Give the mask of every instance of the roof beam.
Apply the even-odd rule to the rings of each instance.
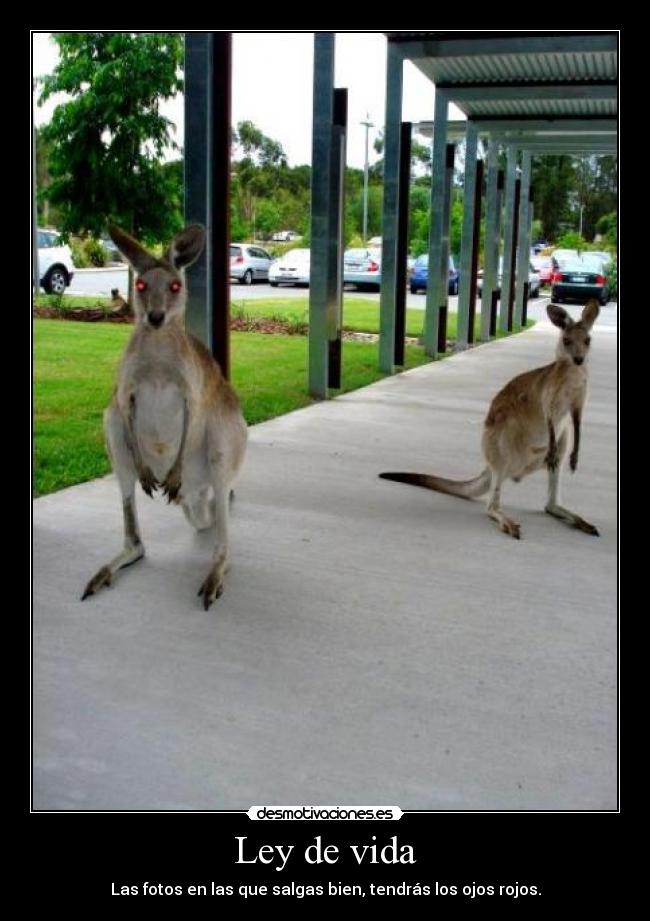
[[[437,84],[436,88],[446,91],[451,102],[489,101],[494,102],[503,101],[552,100],[556,99],[575,100],[616,100],[618,91],[617,83],[608,81],[592,82],[583,83],[578,82],[566,83],[550,83],[546,82],[519,84],[492,84],[486,83],[457,85],[451,84]]]
[[[558,132],[565,134],[576,135],[597,133],[610,134],[618,134],[618,122],[616,117],[608,118],[593,118],[588,116],[583,118],[567,117],[551,117],[541,120],[538,115],[533,117],[517,116],[510,118],[483,116],[475,119],[479,126],[479,130],[487,132],[518,131],[539,133],[542,137],[545,133]]]
[[[541,139],[570,138],[599,137],[606,140],[617,137],[617,122],[616,118],[578,121],[563,120],[557,121],[533,119],[512,122],[510,119],[486,120],[481,116],[470,120],[477,125],[481,136],[489,136],[493,138],[527,136]],[[468,120],[452,120],[447,123],[447,129],[449,136],[464,136]],[[422,121],[413,125],[416,132],[426,137],[431,137],[435,126],[433,121]]]
[[[409,60],[432,58],[442,59],[484,55],[551,53],[561,54],[565,53],[614,52],[618,51],[618,37],[616,33],[558,34],[543,36],[498,36],[478,38],[446,38],[418,40],[404,40],[397,37],[388,40],[397,44],[403,57]]]
[[[548,154],[549,155],[572,154],[585,156],[594,155],[601,155],[616,156],[618,152],[616,147],[605,146],[601,145],[584,145],[568,143],[564,145],[560,144],[553,146],[541,145],[533,143],[521,144],[517,141],[513,146],[520,149],[526,150],[538,155]]]

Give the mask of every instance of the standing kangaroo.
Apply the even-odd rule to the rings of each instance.
[[[180,503],[189,522],[198,530],[216,527],[216,545],[211,568],[199,591],[205,610],[221,595],[228,556],[228,521],[230,488],[243,462],[248,434],[236,393],[224,378],[217,363],[202,343],[183,329],[186,300],[184,269],[198,258],[205,243],[205,229],[193,224],[180,231],[161,260],[154,257],[120,228],[111,227],[111,237],[137,274],[134,309],[136,324],[119,369],[116,391],[103,419],[110,458],[121,489],[124,523],[124,549],[89,581],[81,600],[110,584],[116,571],[144,557],[135,507],[135,485],[137,479],[150,498],[159,485],[170,502]]]
[[[430,475],[407,473],[381,473],[380,477],[419,486],[464,498],[476,498],[490,491],[487,513],[507,535],[520,539],[520,525],[505,515],[500,508],[500,492],[503,481],[510,478],[516,482],[544,466],[548,468],[549,480],[548,497],[545,512],[588,534],[599,535],[597,529],[579,516],[558,504],[560,468],[567,446],[567,425],[570,417],[573,423],[573,447],[569,460],[572,473],[576,470],[579,450],[581,417],[587,394],[587,359],[590,342],[589,332],[599,313],[599,302],[592,298],[585,306],[580,320],[575,323],[563,308],[552,304],[547,307],[549,319],[562,330],[554,363],[514,377],[492,400],[484,425],[482,444],[487,466],[476,478],[466,481],[456,481]]]

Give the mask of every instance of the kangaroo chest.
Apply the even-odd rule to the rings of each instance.
[[[167,471],[176,458],[181,444],[184,420],[184,398],[178,384],[167,381],[146,380],[139,383],[134,391],[135,407],[135,433],[141,452],[155,472]]]
[[[553,388],[550,401],[550,416],[558,423],[568,415],[573,407],[583,405],[586,395],[586,378],[584,374],[570,372]]]

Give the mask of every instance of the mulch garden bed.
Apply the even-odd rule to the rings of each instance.
[[[101,307],[60,309],[53,307],[33,306],[33,317],[40,318],[88,322],[133,323],[133,317],[123,309],[113,311]],[[293,321],[245,315],[231,317],[230,327],[232,331],[247,332],[258,332],[268,334],[299,335],[305,336],[308,332],[308,324]],[[378,334],[343,330],[342,339],[355,341],[376,342],[379,338]],[[417,344],[421,341],[415,337],[406,337],[407,344]]]

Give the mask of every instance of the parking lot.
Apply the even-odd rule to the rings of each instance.
[[[118,288],[122,294],[127,290],[127,269],[112,267],[98,270],[88,269],[77,271],[68,293],[72,295],[95,295],[103,297],[110,296],[111,289]],[[231,298],[232,302],[252,301],[257,299],[288,298],[305,299],[309,294],[308,288],[291,286],[272,287],[269,283],[256,283],[248,287],[235,282],[231,284]],[[546,315],[546,307],[550,299],[549,294],[543,292],[540,297],[529,301],[528,306],[528,317],[535,320],[544,319]],[[600,322],[608,326],[617,326],[617,302],[610,302],[601,312]],[[359,291],[348,285],[345,290],[346,298],[361,298],[379,301],[379,292],[370,290]],[[423,292],[413,295],[407,289],[406,302],[408,308],[424,309],[426,305],[426,296]],[[449,296],[449,310],[452,314],[457,311],[458,297]],[[576,308],[568,306],[569,312],[576,312]],[[480,300],[476,307],[480,310]]]

